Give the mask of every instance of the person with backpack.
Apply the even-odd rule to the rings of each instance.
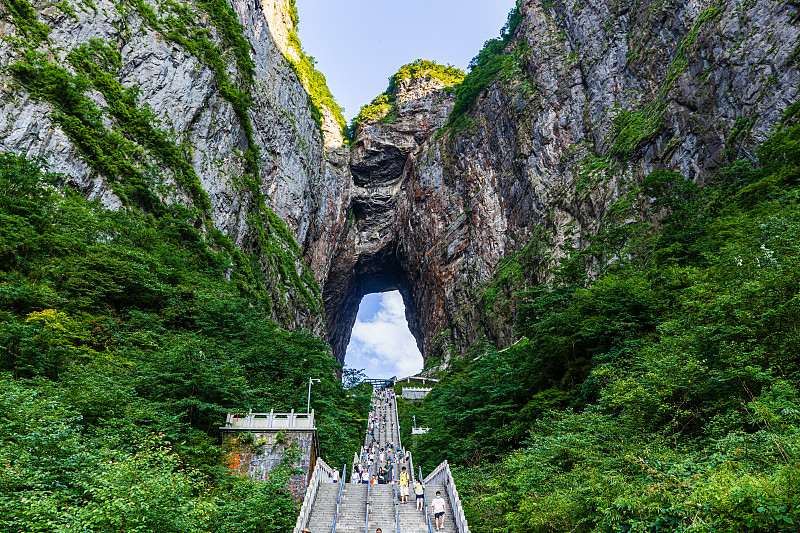
[[[409,493],[409,475],[406,471],[406,467],[402,467],[402,471],[400,475],[399,484],[400,482],[400,494],[403,499],[402,503],[406,504],[408,499]]]

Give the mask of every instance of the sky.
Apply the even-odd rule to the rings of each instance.
[[[317,60],[317,68],[326,76],[329,87],[338,103],[345,108],[345,118],[349,121],[358,114],[361,106],[367,104],[388,87],[388,79],[403,65],[418,59],[427,59],[458,67],[466,71],[469,62],[481,49],[486,41],[499,35],[509,12],[516,5],[513,0],[296,0],[300,22],[298,32],[305,52]]]
[[[362,300],[345,357],[345,365],[359,370],[363,369],[368,378],[390,378],[394,376],[400,378],[417,374],[423,369],[423,360],[415,341],[408,328],[405,316],[405,307],[399,291],[392,291],[383,293],[366,295]]]

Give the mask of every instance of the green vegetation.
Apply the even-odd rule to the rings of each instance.
[[[376,98],[369,104],[362,107],[358,115],[353,121],[350,127],[350,135],[352,139],[358,130],[368,123],[379,121],[391,122],[391,112],[394,106],[400,87],[403,83],[426,78],[436,79],[442,82],[445,87],[454,87],[463,81],[465,74],[460,70],[454,67],[441,65],[431,61],[419,59],[402,67],[394,75],[389,78],[389,84],[387,90]]]
[[[10,14],[12,23],[18,28],[25,38],[29,39],[34,45],[47,40],[49,35],[50,29],[47,25],[38,22],[36,15],[36,11],[27,0],[2,0],[3,4]]]
[[[614,119],[613,143],[609,150],[609,154],[616,156],[626,157],[634,151],[645,141],[653,137],[662,128],[663,116],[669,103],[668,93],[671,91],[678,76],[685,71],[688,66],[687,55],[691,50],[703,26],[711,21],[720,13],[720,9],[715,5],[711,5],[702,12],[690,31],[682,41],[676,53],[676,57],[669,66],[668,73],[657,94],[653,100],[645,104],[641,110],[637,111],[622,110]]]
[[[469,72],[461,84],[457,87],[456,92],[457,99],[450,120],[450,124],[455,124],[462,120],[465,114],[472,109],[478,96],[495,80],[498,73],[508,65],[509,61],[513,61],[515,57],[504,54],[506,47],[512,40],[517,28],[522,20],[518,4],[510,13],[506,24],[501,31],[500,37],[487,41],[481,51],[469,64]]]
[[[485,297],[494,310],[503,298],[516,298],[518,343],[502,351],[488,345],[462,357],[420,406],[402,406],[401,411],[417,414],[417,422],[433,429],[412,444],[416,462],[428,471],[445,458],[458,465],[455,472],[472,531],[579,532],[694,531],[795,532],[800,514],[800,346],[797,330],[800,312],[800,104],[793,104],[774,133],[758,150],[758,166],[742,160],[726,166],[703,188],[677,174],[660,171],[652,173],[611,208],[599,233],[583,236],[590,244],[560,260],[553,283],[541,286],[519,284],[539,266],[538,244],[505,263]]]
[[[242,32],[242,27],[236,15],[226,0],[201,0],[197,3],[205,11],[220,34],[227,50],[232,51],[241,79],[239,83],[231,79],[227,69],[228,62],[225,52],[212,42],[209,30],[202,24],[198,14],[187,6],[170,0],[165,0],[161,6],[162,16],[157,15],[153,8],[143,0],[120,0],[119,8],[124,14],[127,1],[151,28],[163,35],[166,39],[179,45],[202,62],[214,70],[220,95],[231,104],[248,141],[248,146],[243,155],[246,165],[245,183],[258,201],[262,198],[258,185],[259,154],[253,135],[253,127],[248,112],[251,102],[248,90],[253,86],[254,64],[249,54],[250,47]]]
[[[322,341],[302,331],[285,331],[269,320],[266,299],[247,290],[247,284],[230,249],[207,242],[194,224],[198,212],[179,206],[165,206],[159,217],[138,210],[110,211],[70,191],[58,192],[54,187],[63,177],[45,172],[39,163],[0,153],[0,531],[182,531],[255,533],[288,531],[298,512],[286,489],[289,466],[271,474],[269,482],[255,483],[229,474],[222,461],[217,429],[228,411],[305,409],[308,376],[323,379],[314,389],[311,402],[317,413],[322,456],[333,464],[345,462],[361,440],[369,397],[359,388],[346,393],[336,376],[338,365]]]
[[[121,57],[117,50],[108,46],[101,40],[92,39],[88,45],[82,45],[68,53],[68,60],[75,70],[85,75],[95,88],[101,91],[106,100],[110,114],[116,119],[125,137],[150,150],[155,156],[162,166],[171,170],[176,181],[183,189],[189,192],[195,205],[204,212],[211,211],[211,203],[190,162],[186,147],[182,149],[173,143],[168,133],[157,129],[153,125],[156,121],[154,113],[147,107],[138,105],[138,91],[134,89],[124,89],[114,76],[121,67]]]
[[[424,78],[428,78],[438,80],[448,87],[456,86],[462,82],[465,76],[464,72],[457,68],[450,65],[445,66],[432,61],[426,60],[419,59],[402,67],[394,75],[389,78],[389,85],[385,94],[396,97],[401,84],[405,82],[410,82]]]
[[[48,60],[47,54],[22,47],[24,59],[10,65],[9,70],[35,97],[46,101],[56,108],[53,118],[76,146],[89,166],[108,180],[112,189],[127,206],[137,207],[160,217],[168,210],[161,200],[168,192],[162,170],[169,170],[178,187],[187,192],[200,212],[199,217],[217,246],[227,249],[239,271],[249,273],[240,277],[240,283],[248,286],[251,294],[258,294],[276,315],[289,321],[290,317],[280,315],[293,304],[288,301],[296,293],[311,310],[319,310],[321,305],[319,286],[304,262],[297,244],[283,222],[266,205],[260,186],[259,168],[260,160],[249,115],[250,98],[247,92],[253,84],[254,65],[238,19],[226,0],[202,0],[199,4],[214,24],[226,49],[213,45],[210,32],[194,10],[170,0],[163,2],[160,16],[144,0],[131,0],[116,6],[124,16],[133,8],[148,25],[213,69],[221,95],[231,103],[248,141],[246,150],[241,154],[244,168],[240,176],[241,186],[253,195],[254,205],[249,220],[257,236],[255,243],[269,276],[281,279],[265,283],[261,278],[259,261],[248,259],[209,222],[211,203],[191,164],[190,146],[175,143],[175,134],[158,128],[158,120],[148,106],[140,104],[136,88],[123,88],[117,77],[122,62],[117,48],[95,39],[68,52],[67,59],[75,74]],[[86,94],[91,88],[103,93],[107,106],[101,109]],[[229,55],[233,57],[241,80],[237,83],[228,72]],[[108,129],[105,124],[109,119],[113,125]]]
[[[387,117],[392,110],[394,105],[394,100],[384,92],[378,96],[369,104],[362,107],[357,117],[353,121],[351,125],[351,137],[355,137],[356,131],[369,123],[373,123],[381,120]]]
[[[141,158],[142,153],[139,147],[116,131],[109,130],[103,125],[102,112],[85,94],[90,82],[84,75],[74,75],[44,59],[44,55],[29,50],[25,60],[14,63],[9,68],[14,75],[30,92],[33,97],[42,99],[55,106],[54,120],[78,148],[89,166],[109,179],[112,189],[126,204],[140,207],[151,212],[160,213],[164,210],[160,201],[153,192],[156,171],[152,167],[142,170],[137,160]],[[143,118],[141,114],[136,113],[135,119]],[[127,92],[127,97],[134,96]]]

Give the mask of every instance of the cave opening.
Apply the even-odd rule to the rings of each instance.
[[[404,377],[418,374],[423,368],[423,358],[416,341],[409,328],[406,318],[406,307],[402,296],[398,290],[367,294],[361,300],[345,355],[345,366],[362,371],[370,378]]]
[[[419,315],[413,293],[411,280],[404,268],[393,238],[389,235],[378,245],[357,255],[346,251],[337,258],[325,284],[323,293],[329,341],[336,359],[352,368],[364,369],[370,377],[389,378],[398,373],[403,373],[402,377],[415,374],[422,370],[422,363],[424,356]],[[371,375],[380,369],[393,368],[391,375]],[[377,361],[366,364],[356,362],[362,356]],[[380,367],[376,366],[381,361],[386,364]],[[344,361],[348,352],[352,356]],[[391,346],[391,338],[397,343]]]

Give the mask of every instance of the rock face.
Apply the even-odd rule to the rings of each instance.
[[[686,0],[605,3],[527,0],[520,3],[522,21],[505,53],[514,57],[495,82],[485,89],[459,128],[445,127],[455,98],[434,79],[414,79],[400,86],[391,118],[364,126],[350,147],[344,146],[330,116],[324,120],[324,140],[312,115],[305,90],[285,58],[291,18],[287,0],[231,0],[255,65],[248,112],[260,158],[257,180],[267,206],[286,223],[321,288],[325,312],[263,262],[272,284],[276,320],[327,335],[337,358],[343,360],[360,298],[368,292],[399,289],[406,303],[409,326],[430,366],[487,337],[502,346],[513,342],[513,306],[489,312],[481,298],[483,286],[497,273],[501,259],[521,249],[543,231],[556,256],[565,245],[579,246],[600,227],[607,209],[636,181],[655,169],[670,169],[702,183],[730,158],[748,157],[799,94],[797,6],[780,0],[760,0],[708,3]],[[38,21],[50,27],[49,40],[35,47],[49,59],[71,72],[66,53],[96,37],[114,45],[122,60],[115,76],[126,87],[138,87],[139,97],[160,121],[160,127],[190,149],[190,161],[210,199],[212,224],[245,250],[253,249],[260,229],[253,224],[254,194],[242,186],[243,152],[249,147],[245,128],[212,67],[125,2],[68,0],[71,12],[46,0],[32,2]],[[54,106],[35,97],[6,70],[0,74],[0,149],[43,157],[75,187],[115,209],[123,205],[110,186],[110,177],[94,171],[54,117]],[[185,3],[219,49],[227,50],[225,31],[199,5]],[[164,169],[162,200],[192,205],[193,200]],[[4,66],[25,58],[20,42],[5,38],[0,44]],[[0,36],[20,37],[18,24],[7,12],[0,19]],[[227,51],[228,73],[241,87],[245,80]],[[102,94],[91,89],[85,94],[101,107],[107,106]],[[529,274],[533,283],[548,277],[544,268]],[[103,123],[112,131],[118,124],[106,113]]]
[[[50,27],[48,39],[32,47],[49,61],[70,73],[76,73],[67,58],[68,53],[96,38],[118,50],[122,61],[114,78],[125,87],[137,87],[139,103],[152,109],[160,129],[171,133],[171,137],[189,148],[190,162],[211,202],[210,217],[214,227],[226,234],[239,248],[260,253],[265,265],[268,252],[255,249],[259,231],[249,219],[254,210],[254,196],[242,186],[244,161],[241,153],[249,147],[244,125],[231,102],[221,91],[217,72],[204,58],[166,36],[168,21],[180,20],[166,2],[152,1],[156,22],[151,21],[130,2],[68,0],[59,6],[46,0],[36,0],[32,5],[39,23]],[[247,113],[253,126],[253,139],[261,159],[256,177],[267,206],[285,222],[322,281],[329,264],[330,236],[318,230],[340,216],[343,186],[350,177],[341,155],[327,154],[304,89],[278,46],[287,39],[287,1],[233,1],[231,5],[249,45],[254,70],[253,83],[249,88],[241,72],[237,72],[223,29],[197,3],[185,2],[190,18],[222,52],[232,83],[247,90],[252,101]],[[44,158],[53,170],[64,174],[68,185],[81,189],[88,198],[99,198],[104,205],[118,210],[123,201],[109,187],[115,176],[102,175],[90,166],[81,152],[54,117],[58,112],[51,103],[36,98],[4,69],[0,74],[0,149]],[[270,284],[275,318],[288,327],[305,327],[323,336],[325,329],[321,304],[314,304],[283,278]],[[159,196],[167,203],[194,204],[191,195],[177,186],[168,169],[162,168]],[[4,67],[24,59],[26,46],[6,38],[0,44]],[[108,104],[97,90],[85,93],[104,111],[103,122],[108,130],[126,135],[121,126],[107,111]],[[0,18],[0,36],[20,37],[25,34],[7,11]],[[155,163],[151,153],[139,146],[149,162]],[[273,38],[267,19],[271,20],[278,39]],[[266,265],[265,272],[272,278],[279,278]]]
[[[426,331],[425,321],[429,301],[424,293],[430,286],[420,284],[422,274],[416,267],[416,262],[404,256],[409,250],[406,242],[413,232],[409,225],[412,211],[421,207],[409,196],[407,175],[411,157],[434,132],[445,124],[455,99],[441,90],[442,84],[436,80],[425,78],[399,88],[394,116],[390,122],[379,122],[362,129],[352,147],[350,162],[353,184],[345,230],[339,240],[323,291],[330,342],[336,356],[343,360],[361,298],[368,293],[399,289],[405,301],[409,328],[423,351]]]
[[[497,312],[482,301],[482,289],[496,274],[501,259],[528,244],[537,231],[545,233],[556,257],[565,245],[581,247],[585,237],[599,230],[608,207],[633,183],[655,169],[669,169],[701,183],[713,175],[719,164],[732,158],[751,157],[786,107],[798,99],[797,8],[781,1],[699,3],[686,1],[630,3],[578,2],[528,0],[520,4],[523,20],[507,52],[516,56],[513,72],[489,86],[479,98],[464,129],[431,136],[450,108],[446,95],[417,87],[398,108],[397,122],[364,127],[353,148],[351,164],[356,190],[352,202],[353,218],[324,289],[330,338],[336,354],[342,358],[360,294],[371,290],[399,288],[406,300],[408,321],[429,366],[488,337],[502,347],[513,342],[513,305]],[[646,127],[625,129],[625,117],[641,118]],[[528,273],[534,283],[548,277],[545,263],[540,271]]]

